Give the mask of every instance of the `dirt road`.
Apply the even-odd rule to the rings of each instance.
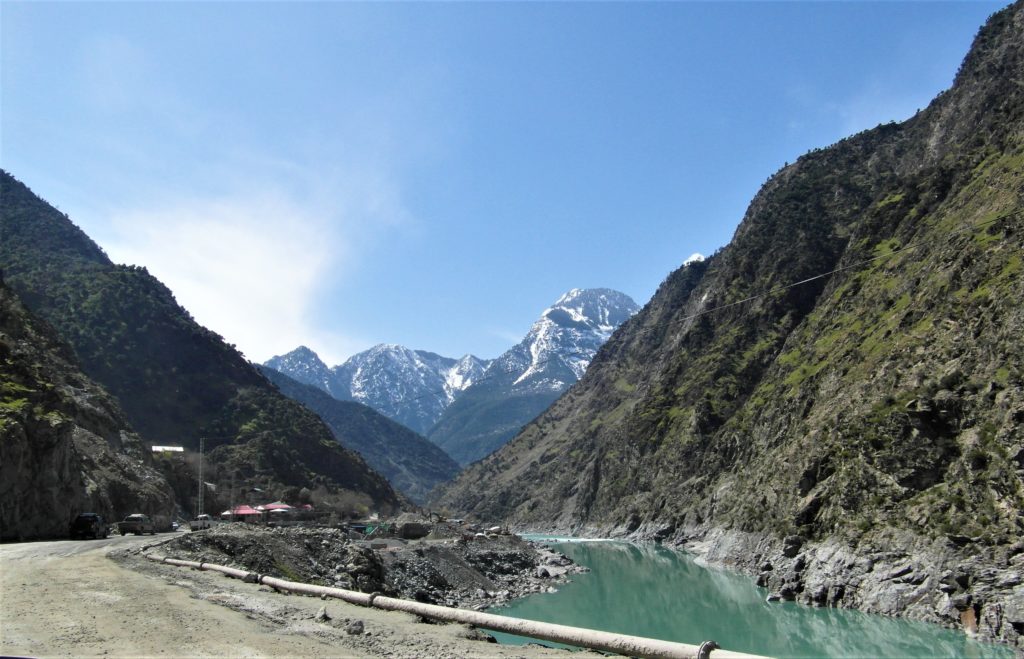
[[[112,537],[106,540],[41,542],[0,545],[0,655],[44,657],[52,656],[263,657],[566,657],[564,651],[494,645],[472,638],[475,633],[460,625],[426,624],[411,616],[307,597],[282,595],[262,586],[243,583],[214,573],[183,570],[146,561],[139,556],[115,563],[108,555],[112,550],[151,547],[155,549],[174,535]],[[324,605],[331,620],[317,620],[317,613]]]

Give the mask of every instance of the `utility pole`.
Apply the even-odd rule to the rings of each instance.
[[[204,491],[205,489],[203,479],[203,464],[204,444],[205,440],[201,436],[200,441],[199,459],[198,476],[199,481],[198,504],[198,510],[196,514],[197,516],[204,513]]]

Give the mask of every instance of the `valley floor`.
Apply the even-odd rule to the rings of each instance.
[[[0,545],[0,655],[34,656],[289,657],[565,657],[564,651],[535,647],[501,646],[473,639],[474,633],[463,625],[425,624],[414,616],[359,607],[334,600],[278,594],[262,586],[244,583],[215,573],[184,570],[147,561],[137,554],[123,554],[117,563],[108,554],[119,549],[156,548],[179,534],[162,534],[155,537],[114,537],[106,540],[38,542]],[[363,622],[363,634],[348,634],[349,625],[356,620]],[[324,605],[331,620],[319,621],[316,614]]]

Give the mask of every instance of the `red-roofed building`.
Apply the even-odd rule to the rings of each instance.
[[[234,508],[221,513],[221,518],[232,521],[258,522],[262,520],[263,513],[259,510],[253,508],[247,505],[239,505]]]
[[[267,511],[281,510],[286,511],[294,510],[293,506],[280,501],[275,502],[256,507],[259,509]]]

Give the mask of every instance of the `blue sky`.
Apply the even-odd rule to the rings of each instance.
[[[1002,4],[982,2],[339,3],[32,3],[0,3],[0,164],[79,224],[117,262],[146,265],[198,319],[259,362],[305,343],[332,365],[378,342],[398,343],[451,356],[495,357],[521,338],[541,311],[571,287],[614,287],[645,303],[668,274],[695,252],[709,254],[728,243],[758,187],[787,161],[879,123],[907,118],[949,85],[980,24]]]

